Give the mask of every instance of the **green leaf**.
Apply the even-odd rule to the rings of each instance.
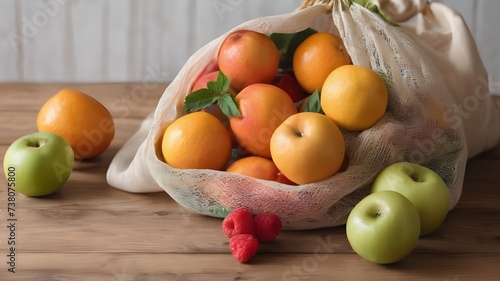
[[[399,26],[399,24],[390,18],[380,7],[375,4],[371,3],[373,2],[368,2],[365,6],[367,9],[375,13],[380,15],[386,21],[390,24],[394,26]]]
[[[206,89],[200,89],[186,96],[184,103],[184,110],[189,113],[197,111],[202,109],[208,106],[213,104],[219,97],[216,96],[212,90]]]
[[[294,35],[293,33],[288,34],[286,33],[273,33],[269,36],[275,44],[277,48],[280,52],[286,52],[287,49],[291,39]]]
[[[344,4],[344,8],[346,4],[349,8],[353,3],[355,3],[381,16],[385,21],[394,26],[398,27],[400,25],[395,21],[391,19],[381,8],[369,0],[349,0]]]
[[[366,5],[371,1],[369,0],[351,0],[347,1],[350,3],[351,6],[354,2],[355,3],[361,6],[366,7]]]
[[[238,109],[233,95],[227,92],[230,86],[230,82],[226,75],[220,71],[219,72],[216,81],[211,81],[207,82],[207,88],[200,89],[186,96],[184,103],[184,110],[188,113],[197,111],[216,103],[221,109],[223,113],[229,117],[234,116],[240,116],[241,114]]]
[[[281,54],[280,67],[282,69],[288,69],[292,68],[293,56],[297,47],[308,37],[316,32],[314,29],[309,28],[295,33],[273,33],[269,36],[273,41],[277,47]]]
[[[320,96],[318,90],[315,90],[311,95],[309,99],[308,99],[304,109],[304,112],[308,112],[323,113],[323,111],[321,107]]]
[[[229,88],[230,84],[230,82],[226,75],[221,71],[219,71],[216,81],[209,81],[207,84],[207,88],[211,90],[217,94],[221,95],[225,93],[226,93]]]
[[[316,30],[309,28],[306,29],[301,31],[297,33],[292,37],[288,46],[287,53],[289,56],[293,57],[294,54],[298,46],[306,39],[313,34],[317,32]]]
[[[236,103],[233,95],[227,94],[218,99],[217,101],[218,105],[223,113],[227,116],[229,117],[236,116],[241,116],[241,112],[240,112]]]
[[[225,207],[224,207],[215,201],[210,201],[212,200],[208,201],[209,212],[213,215],[217,217],[223,218],[227,216],[231,211],[231,210]]]
[[[343,11],[349,9],[350,6],[353,5],[353,1],[351,0],[345,0],[341,2],[342,6],[342,9]]]
[[[385,73],[381,71],[377,71],[377,73],[383,80],[386,85],[390,84],[391,80],[389,76]]]

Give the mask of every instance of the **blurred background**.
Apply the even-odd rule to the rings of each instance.
[[[199,48],[236,25],[253,18],[291,12],[293,12],[304,0],[271,1],[265,0],[152,0],[145,1],[132,0],[0,0],[0,82],[126,82],[143,81],[146,76],[152,76],[160,82],[167,82],[173,79],[188,58]],[[500,0],[449,0],[436,2],[442,2],[461,12],[474,36],[483,60],[490,74],[490,82],[500,81],[500,34],[498,13],[500,9]],[[499,83],[492,83],[495,92],[500,92]]]

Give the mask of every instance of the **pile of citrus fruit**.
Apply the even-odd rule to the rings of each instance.
[[[230,33],[221,43],[216,60],[197,77],[193,77],[192,92],[186,96],[184,103],[185,114],[168,125],[164,133],[161,147],[164,161],[173,168],[188,169],[215,169],[288,184],[306,184],[324,180],[348,168],[344,132],[359,132],[374,126],[385,114],[388,101],[388,92],[382,75],[369,68],[353,64],[341,38],[335,34],[307,29],[293,34],[264,34],[249,30],[241,30]]]

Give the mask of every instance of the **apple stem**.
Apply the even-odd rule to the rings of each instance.
[[[38,148],[42,146],[46,141],[46,139],[39,139],[41,140],[31,141],[29,142],[28,145],[30,147]]]
[[[420,182],[420,179],[417,175],[413,174],[411,176],[412,180],[414,180],[416,182]]]
[[[33,143],[29,143],[30,148],[31,147],[36,147],[34,148],[40,147],[40,146],[38,142],[31,142]]]
[[[298,137],[302,137],[303,135],[303,133],[299,131],[297,131],[296,134]]]

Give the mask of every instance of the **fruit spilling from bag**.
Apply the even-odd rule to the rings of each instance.
[[[358,132],[368,129],[381,119],[386,110],[388,95],[382,73],[377,73],[369,68],[353,65],[341,38],[336,34],[308,29],[294,34],[275,34],[266,35],[252,30],[239,30],[229,34],[220,47],[214,69],[202,74],[194,82],[192,91],[185,99],[184,108],[187,114],[176,120],[166,128],[162,141],[162,152],[165,162],[174,168],[191,169],[213,169],[236,173],[261,179],[291,184],[306,184],[324,180],[348,168],[344,131]]]
[[[137,133],[116,156],[108,172],[109,184],[134,192],[150,192],[164,190],[183,207],[204,215],[224,217],[232,210],[243,208],[254,214],[271,213],[280,217],[284,229],[308,229],[343,225],[354,206],[367,196],[378,173],[393,163],[405,161],[420,164],[436,172],[450,190],[450,209],[455,206],[460,196],[467,155],[467,149],[463,129],[446,119],[453,103],[453,98],[441,71],[426,50],[407,31],[388,22],[386,18],[350,1],[331,1],[331,5],[316,4],[289,14],[259,18],[243,23],[200,48],[188,61],[164,92],[153,115],[147,118]]]

